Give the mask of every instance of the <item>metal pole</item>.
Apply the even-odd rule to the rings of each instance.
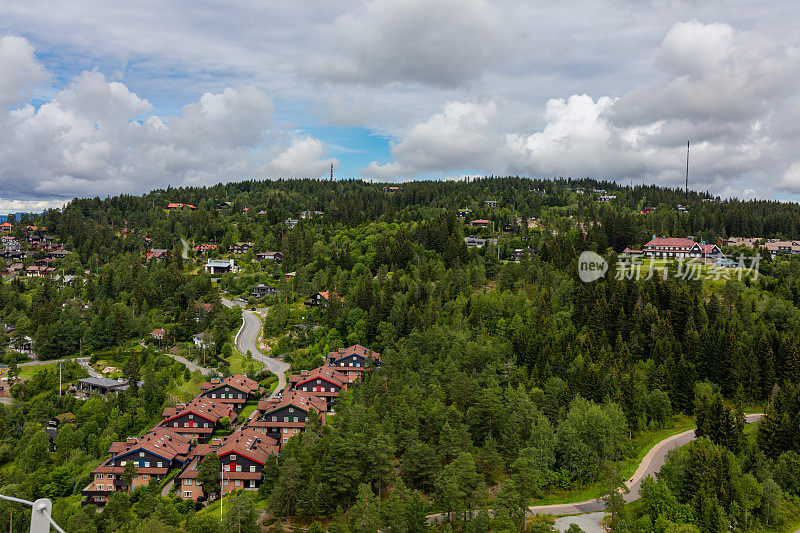
[[[220,517],[221,523],[223,520],[223,501],[224,471],[224,464],[220,460],[221,466],[221,471],[220,494]]]

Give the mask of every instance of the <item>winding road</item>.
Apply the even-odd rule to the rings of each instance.
[[[631,502],[639,499],[639,490],[642,479],[649,475],[655,476],[664,464],[669,451],[687,444],[695,438],[694,429],[692,429],[667,438],[656,444],[645,456],[632,477],[624,483],[630,491],[624,497],[626,502]],[[605,510],[605,502],[600,498],[579,502],[528,507],[528,514],[571,515],[589,513],[594,513]],[[428,522],[437,522],[446,519],[446,513],[438,514],[428,515]],[[745,416],[748,424],[759,421],[764,414],[750,414]]]
[[[237,333],[234,341],[237,349],[244,354],[249,350],[253,358],[263,363],[265,368],[277,376],[279,381],[269,398],[277,396],[286,386],[287,381],[286,377],[286,373],[290,368],[289,364],[272,357],[268,357],[261,352],[257,347],[259,334],[261,329],[261,322],[258,316],[253,312],[246,309],[242,309],[242,315],[243,321],[242,326]],[[223,297],[222,304],[229,308],[238,305],[243,306]]]
[[[180,239],[181,241],[183,246],[182,257],[184,260],[189,259],[188,253],[189,251],[189,243],[182,236]]]

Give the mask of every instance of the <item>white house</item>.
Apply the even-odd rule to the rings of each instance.
[[[213,260],[209,260],[205,266],[205,271],[210,274],[219,274],[229,272],[236,272],[236,268],[235,264],[234,259],[224,260],[215,260],[211,259]]]

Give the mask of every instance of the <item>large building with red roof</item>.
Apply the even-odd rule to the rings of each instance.
[[[227,417],[232,422],[236,417],[236,413],[230,404],[224,403],[220,400],[216,400],[206,397],[197,397],[187,404],[179,404],[174,407],[166,407],[162,414],[163,420],[160,425],[194,441],[201,442],[207,440],[220,425],[223,418]]]
[[[191,439],[178,434],[169,429],[157,426],[141,437],[129,437],[125,442],[113,442],[109,449],[110,458],[105,461],[92,471],[93,481],[81,491],[89,503],[104,505],[112,492],[123,490],[127,491],[149,483],[151,479],[164,480],[170,469],[185,464],[191,449]],[[130,487],[126,485],[123,476],[128,463],[134,464],[135,472]]]
[[[625,253],[641,254],[647,258],[660,259],[716,259],[725,257],[717,245],[696,242],[692,239],[688,238],[669,238],[665,237],[659,238],[654,237],[639,250],[633,250],[627,247]]]
[[[327,409],[327,401],[323,398],[315,396],[311,393],[293,390],[286,390],[280,397],[260,401],[258,405],[258,418],[249,422],[248,427],[275,439],[282,445],[287,443],[289,438],[302,432],[310,416],[318,416],[321,423],[324,423]]]

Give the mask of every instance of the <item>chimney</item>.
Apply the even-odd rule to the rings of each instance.
[[[338,350],[338,354],[339,352],[340,354],[345,352],[345,348],[339,348]]]
[[[310,374],[308,370],[302,370],[300,375],[307,376]]]
[[[136,444],[138,441],[137,437],[128,437],[127,439],[127,443],[130,444]]]
[[[176,404],[175,409],[178,411],[180,411],[186,408],[186,404],[182,403],[178,403],[180,404]]]
[[[217,447],[221,446],[222,442],[222,439],[217,437],[216,437],[212,439],[212,445],[213,447]]]

